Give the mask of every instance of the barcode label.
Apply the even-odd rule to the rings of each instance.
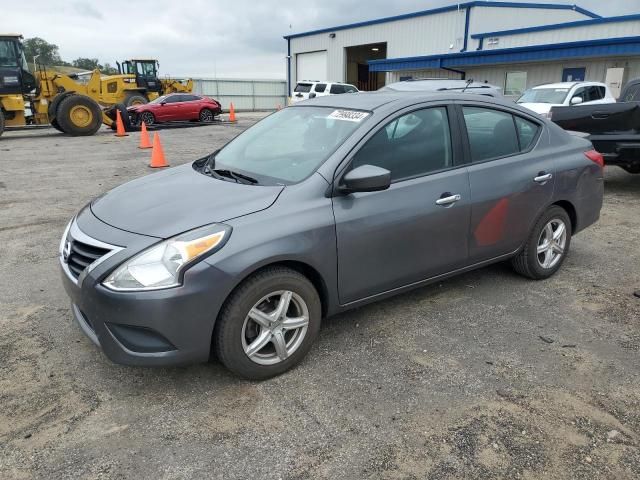
[[[346,110],[335,110],[327,117],[331,119],[349,121],[356,122],[360,122],[369,115],[367,112],[356,111]]]

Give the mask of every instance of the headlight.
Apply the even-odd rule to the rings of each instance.
[[[59,249],[59,253],[60,257],[63,257],[69,231],[73,222],[75,218],[75,215],[68,223],[65,228],[60,242]]]
[[[128,260],[117,268],[103,283],[105,287],[117,291],[130,291],[155,290],[175,287],[181,285],[181,274],[185,269],[204,257],[211,254],[221,248],[227,240],[231,232],[231,227],[219,224],[215,224],[196,229],[161,242],[145,250]]]

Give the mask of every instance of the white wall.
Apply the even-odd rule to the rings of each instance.
[[[545,25],[590,19],[592,18],[573,10],[536,9],[522,8],[487,7],[477,7],[472,9],[470,21],[470,35],[475,34]],[[468,48],[469,51],[476,50],[479,44],[479,40],[475,39],[469,39]],[[501,44],[499,48],[503,48]]]
[[[640,35],[640,20],[630,21],[600,24],[587,26],[557,29],[503,36],[497,36],[499,43],[494,45],[489,45],[485,38],[483,50],[497,49],[526,46],[531,45],[542,45],[609,38],[635,36]]]

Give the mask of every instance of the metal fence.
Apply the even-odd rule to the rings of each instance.
[[[224,110],[228,110],[231,101],[237,111],[256,111],[273,110],[286,105],[286,80],[259,80],[194,78],[194,93],[212,97],[221,103]]]

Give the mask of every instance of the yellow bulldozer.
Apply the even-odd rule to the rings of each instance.
[[[126,128],[130,127],[127,107],[140,103],[145,103],[167,93],[192,92],[193,82],[157,78],[157,60],[128,61],[119,66],[121,73],[117,75],[102,75],[98,69],[84,75],[65,75],[51,70],[39,64],[34,72],[29,71],[22,45],[22,36],[17,34],[0,34],[0,136],[6,127],[17,127],[50,124],[61,132],[76,136],[95,134],[103,123],[114,129],[116,110],[120,111]],[[143,66],[153,64],[152,72],[156,83],[148,75],[135,73],[144,73]],[[125,66],[130,70],[122,71]]]

